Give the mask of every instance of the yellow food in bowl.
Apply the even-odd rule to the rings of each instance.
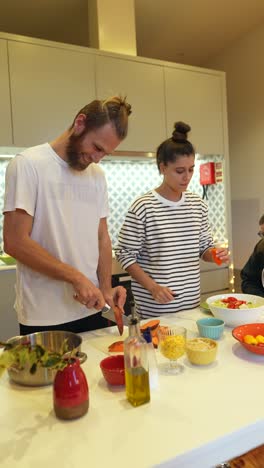
[[[211,363],[215,360],[217,352],[217,344],[214,340],[207,338],[197,338],[186,341],[186,353],[189,360],[192,364],[201,365],[207,365]]]
[[[264,343],[264,336],[262,335],[257,335],[256,337],[257,343]]]
[[[185,336],[178,335],[174,335],[176,336],[167,336],[163,338],[162,339],[160,343],[160,350],[163,355],[169,359],[174,360],[175,360],[184,355],[185,351],[185,347],[186,341],[184,337]]]
[[[245,335],[244,338],[244,342],[248,344],[257,344],[258,342],[258,340],[252,335]]]

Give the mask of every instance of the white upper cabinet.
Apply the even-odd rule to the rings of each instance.
[[[0,104],[0,142],[0,146],[7,146],[12,145],[12,134],[11,113],[10,94],[9,85],[8,66],[7,45],[7,41],[1,39],[0,42]]]
[[[167,136],[170,137],[172,133],[175,121],[183,121],[189,124],[192,130],[189,136],[190,141],[194,144],[197,152],[201,154],[224,154],[223,115],[222,76],[206,72],[186,70],[165,67],[165,84],[167,119]]]
[[[166,137],[165,114],[165,107],[164,84],[163,67],[131,60],[115,58],[104,56],[96,56],[96,73],[97,95],[98,99],[104,99],[110,96],[117,95],[127,96],[127,100],[132,106],[132,113],[129,118],[129,129],[127,138],[121,143],[117,150],[151,152],[155,151],[157,147]]]
[[[30,146],[52,140],[71,125],[75,116],[80,109],[95,98],[104,99],[114,95],[127,96],[127,100],[132,106],[132,113],[129,119],[129,127],[128,136],[117,149],[124,151],[155,152],[158,145],[165,139],[171,136],[175,121],[181,120],[187,122],[192,128],[190,139],[200,154],[224,154],[225,129],[226,125],[225,105],[224,74],[212,71],[146,60],[140,58],[116,56],[85,48],[64,45],[30,38],[18,39],[10,36],[0,38],[0,115],[1,119],[0,134],[0,145]]]
[[[76,114],[81,108],[95,98],[94,58],[92,54],[44,45],[40,45],[22,42],[9,41],[10,84],[11,88],[14,132],[14,145],[19,146],[30,146],[43,143],[55,138],[71,125]]]

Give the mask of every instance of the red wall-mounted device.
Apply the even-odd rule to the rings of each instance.
[[[203,189],[203,199],[208,199],[207,193],[209,184],[210,185],[217,184],[223,182],[223,167],[222,162],[208,162],[200,165],[200,184],[202,185]]]
[[[208,163],[201,164],[200,167],[200,184],[203,185],[211,185],[216,183],[215,176],[215,163],[213,162],[206,162]]]

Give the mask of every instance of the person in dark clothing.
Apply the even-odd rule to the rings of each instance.
[[[257,244],[254,249],[254,250],[241,272],[241,288],[243,293],[253,294],[259,296],[264,297],[264,236]]]
[[[260,227],[258,234],[262,239],[264,236],[264,215],[262,215],[259,221],[259,229]]]

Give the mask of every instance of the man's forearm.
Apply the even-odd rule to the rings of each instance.
[[[17,259],[21,263],[40,273],[41,273],[55,279],[64,281],[70,283],[77,279],[78,276],[83,275],[78,270],[65,263],[62,262],[53,256],[46,250],[36,242],[29,237],[21,240],[15,245],[9,246],[9,243],[5,244],[5,252]]]
[[[110,290],[112,286],[111,284],[112,272],[112,248],[110,238],[108,239],[104,239],[104,241],[99,242],[99,256],[97,272],[99,284],[99,288],[102,290]]]

